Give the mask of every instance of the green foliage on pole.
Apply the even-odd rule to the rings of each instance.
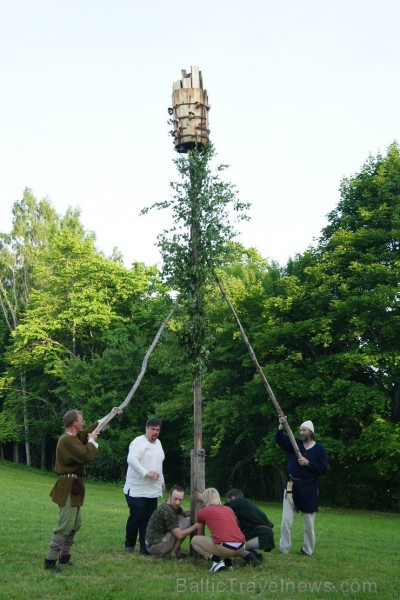
[[[229,251],[228,243],[236,233],[232,224],[232,218],[235,214],[237,220],[247,219],[245,212],[249,205],[240,201],[235,185],[221,179],[221,175],[226,169],[228,165],[221,164],[213,168],[212,161],[215,156],[215,149],[210,142],[200,148],[196,147],[185,155],[174,160],[179,176],[178,180],[170,183],[173,192],[171,198],[143,210],[143,214],[152,209],[169,209],[172,214],[172,226],[161,233],[158,237],[158,244],[163,260],[163,276],[170,286],[181,295],[181,303],[186,309],[186,317],[182,320],[181,339],[192,365],[194,375],[199,376],[206,365],[208,328],[204,300],[207,288],[212,278],[211,266],[216,267],[223,263]]]

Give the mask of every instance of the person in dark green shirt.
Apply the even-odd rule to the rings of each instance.
[[[235,512],[240,528],[245,536],[246,540],[245,548],[255,554],[259,560],[261,556],[258,550],[270,551],[275,547],[273,530],[274,524],[268,519],[267,515],[249,500],[245,498],[242,489],[235,488],[228,491],[226,504]]]
[[[169,499],[155,510],[151,516],[146,529],[146,548],[150,555],[160,557],[170,554],[175,557],[180,557],[180,547],[183,541],[188,535],[197,530],[199,524],[190,525],[189,512],[182,509],[181,505],[184,499],[184,488],[176,485],[170,490]]]

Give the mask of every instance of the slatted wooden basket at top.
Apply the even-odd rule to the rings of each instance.
[[[186,70],[182,70],[182,79],[173,83],[172,106],[168,111],[171,117],[168,123],[174,126],[170,133],[174,140],[174,145],[176,150],[181,153],[186,153],[197,145],[201,150],[201,146],[208,142],[210,130],[209,131],[208,113],[210,109],[208,102],[207,91],[203,89],[202,73],[197,66],[191,66],[191,73],[187,74]]]

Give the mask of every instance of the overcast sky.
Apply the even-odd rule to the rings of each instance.
[[[169,181],[176,177],[173,146],[167,122],[173,82],[181,78],[181,70],[199,65],[211,105],[210,126],[219,161],[230,165],[226,178],[237,186],[241,200],[251,203],[250,222],[239,224],[242,244],[257,247],[264,257],[285,264],[289,256],[305,251],[326,224],[326,215],[338,204],[340,180],[357,172],[370,154],[384,153],[390,143],[400,139],[400,1],[394,0],[205,0],[196,2],[171,0],[0,0],[0,232],[11,230],[11,207],[28,186],[39,200],[47,196],[61,215],[70,207],[80,208],[84,227],[96,233],[98,248],[109,255],[115,246],[122,252],[126,265],[137,260],[152,264],[160,260],[155,238],[167,224],[166,215],[154,212],[140,218],[140,209],[169,196]]]

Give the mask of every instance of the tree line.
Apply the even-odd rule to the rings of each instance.
[[[264,259],[257,250],[227,241],[224,257],[218,266],[218,274],[236,310],[259,361],[294,431],[305,418],[314,421],[317,439],[326,446],[330,460],[329,474],[320,482],[322,504],[398,511],[400,504],[400,352],[399,279],[400,267],[400,147],[394,142],[385,153],[369,157],[358,173],[341,181],[340,198],[318,240],[283,266]],[[124,400],[139,372],[146,351],[173,303],[171,284],[156,267],[137,262],[126,268],[117,249],[110,258],[97,250],[95,236],[82,227],[79,211],[70,209],[61,217],[47,199],[37,200],[28,188],[12,207],[12,232],[0,234],[0,458],[52,470],[62,416],[70,408],[82,409],[87,423],[103,416]],[[284,483],[286,458],[272,440],[278,419],[219,290],[210,277],[201,303],[207,328],[203,375],[203,444],[206,451],[206,481],[223,492],[230,487],[243,487],[249,497],[279,501]],[[144,379],[128,408],[102,435],[101,454],[88,470],[93,477],[116,482],[123,478],[129,442],[143,430],[145,419],[152,415],[163,419],[162,441],[167,455],[165,466],[167,482],[188,484],[193,440],[193,382],[186,346],[191,334],[189,303],[184,298],[150,359]]]

